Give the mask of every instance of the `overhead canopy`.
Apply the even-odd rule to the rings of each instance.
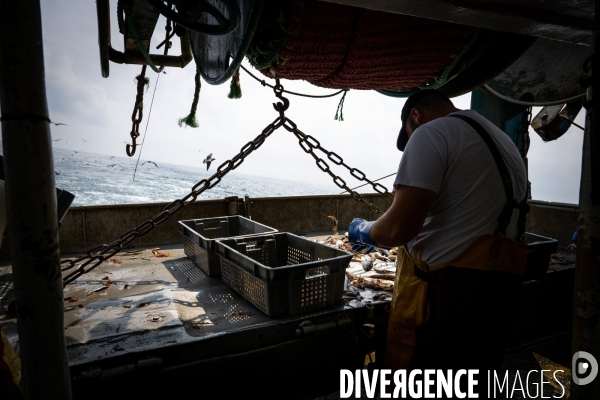
[[[492,2],[486,0],[334,0],[320,0],[322,1],[386,12],[408,15],[505,32],[528,35],[577,44],[591,45],[594,26],[594,0],[554,0],[550,1],[528,0],[497,0]]]

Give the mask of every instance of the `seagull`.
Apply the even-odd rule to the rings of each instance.
[[[87,143],[87,140],[83,139],[82,140]]]
[[[207,158],[203,160],[204,161],[202,162],[207,164],[207,170],[208,170],[212,161],[216,160],[216,159],[212,157],[212,153],[210,153],[207,157]]]
[[[109,157],[112,158],[116,158],[113,156]]]
[[[54,142],[62,140],[60,139],[56,139],[51,141],[53,141]]]
[[[118,164],[114,164],[110,165],[107,165],[107,167],[113,167],[117,165]]]
[[[56,171],[54,171],[55,173],[55,175],[60,175],[60,173]]]
[[[155,162],[149,161],[147,161],[143,163],[142,166],[147,163],[152,163],[153,164],[158,168],[157,164]]]

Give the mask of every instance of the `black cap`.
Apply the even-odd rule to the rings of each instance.
[[[432,94],[438,94],[446,98],[450,101],[446,95],[440,91],[435,89],[423,89],[425,90],[420,90],[414,93],[408,97],[403,107],[401,114],[401,119],[402,125],[397,141],[397,147],[400,151],[404,151],[409,138],[405,130],[405,124],[411,110],[422,100],[426,97]]]

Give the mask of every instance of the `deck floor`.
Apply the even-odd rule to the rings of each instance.
[[[182,244],[142,249],[128,249],[68,285],[64,290],[65,332],[68,356],[71,366],[124,353],[201,339],[216,334],[282,321],[296,316],[269,317],[224,284],[219,277],[209,277],[185,256]],[[11,265],[0,265],[0,299],[3,307],[0,317],[4,332],[18,350],[18,342],[16,319],[5,313],[4,309],[13,298],[11,279]],[[337,304],[328,309],[342,310],[346,307],[356,308],[373,301],[374,290],[361,290],[362,295],[345,301],[349,305]],[[348,270],[356,274],[365,274],[360,263],[352,262]],[[310,238],[318,239],[324,236],[317,233]],[[157,252],[168,257],[158,257],[152,252]]]

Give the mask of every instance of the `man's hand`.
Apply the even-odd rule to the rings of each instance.
[[[368,221],[359,218],[355,218],[351,223],[348,229],[348,239],[351,244],[352,251],[361,252],[366,249],[365,253],[369,253],[374,251],[374,246],[378,245],[371,239],[370,235],[370,231],[374,221]]]
[[[437,195],[435,192],[429,190],[416,187],[398,185],[392,205],[375,223],[369,233],[372,240],[382,246],[389,248],[402,245],[407,243],[411,240],[421,231],[428,212]]]

